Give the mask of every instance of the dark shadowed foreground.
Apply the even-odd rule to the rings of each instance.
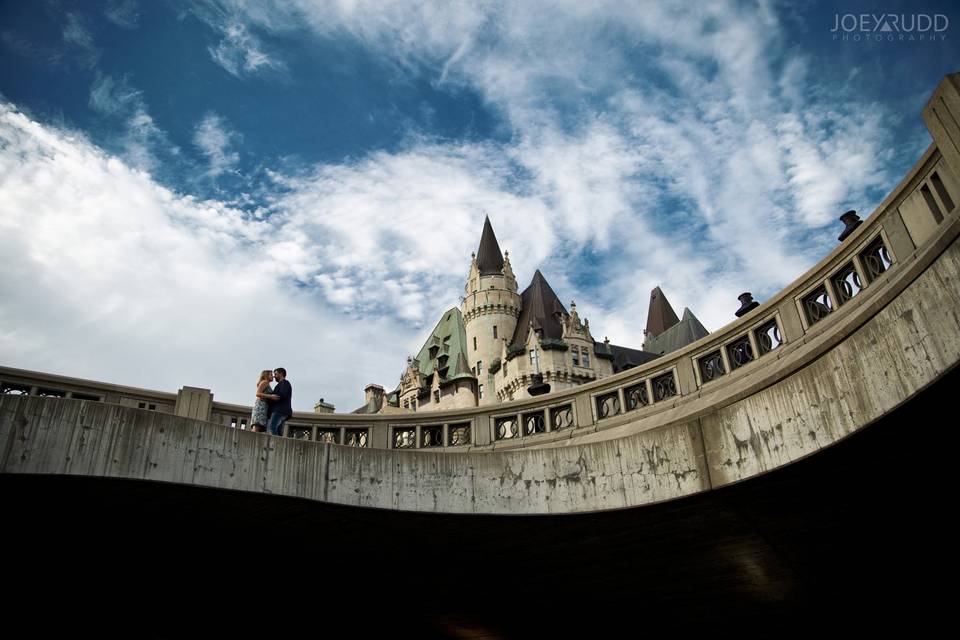
[[[919,631],[946,615],[955,568],[953,504],[956,433],[950,401],[959,387],[957,369],[882,420],[830,448],[787,467],[735,485],[667,503],[633,509],[564,516],[497,516],[439,515],[342,507],[291,498],[137,481],[55,476],[0,475],[4,499],[4,580],[11,594],[6,603],[5,627],[40,637],[64,631],[76,636],[175,637],[573,637],[612,636],[620,626],[636,637],[658,627],[682,632],[697,625],[749,636],[828,628],[838,623],[875,628],[897,619]]]

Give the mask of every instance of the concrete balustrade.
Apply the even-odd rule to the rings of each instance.
[[[288,438],[273,438],[228,426],[249,416],[249,407],[216,402],[207,389],[184,388],[176,395],[0,367],[0,383],[28,394],[0,396],[0,471],[7,473],[56,473],[131,478],[288,495],[347,505],[459,513],[565,513],[636,506],[676,498],[753,477],[813,453],[872,423],[950,370],[960,359],[960,223],[955,203],[960,200],[959,157],[953,131],[960,111],[956,73],[942,82],[924,113],[935,142],[879,207],[855,231],[809,271],[754,310],[692,345],[635,369],[548,396],[463,410],[402,415],[295,414],[288,424]],[[87,399],[40,397],[41,388]],[[543,429],[527,429],[527,418],[541,414]],[[469,444],[455,444],[454,429],[461,436],[469,426]],[[411,437],[413,449],[394,449]]]

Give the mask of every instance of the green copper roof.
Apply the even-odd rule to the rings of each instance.
[[[465,326],[459,309],[455,307],[445,312],[427,339],[416,357],[421,375],[428,377],[438,370],[441,375],[441,383],[449,382],[455,379],[474,377],[470,370],[466,357],[467,351]]]
[[[681,348],[709,334],[709,333],[689,309],[685,308],[681,320],[658,335],[654,336],[648,336],[643,346],[644,351],[656,354],[666,354]]]
[[[661,335],[666,331],[680,322],[675,312],[665,296],[659,286],[654,288],[651,293],[646,326],[648,335],[656,337]]]

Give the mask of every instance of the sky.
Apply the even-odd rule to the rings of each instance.
[[[744,290],[762,302],[791,282],[834,248],[844,210],[870,214],[931,144],[920,111],[942,76],[960,70],[960,14],[947,2],[612,2],[332,0],[108,0],[0,1],[0,361],[3,365],[167,391],[187,385],[210,388],[217,400],[251,405],[259,370],[284,366],[294,387],[294,409],[309,411],[320,397],[345,412],[361,406],[366,383],[392,388],[444,310],[457,306],[487,214],[523,288],[538,267],[564,302],[574,300],[598,339],[640,348],[650,290],[659,285],[678,313],[688,306],[712,332],[732,321]]]

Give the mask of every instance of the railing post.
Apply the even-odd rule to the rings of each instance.
[[[954,73],[946,76],[939,84],[923,110],[923,118],[928,129],[945,161],[955,175],[960,176],[960,73]]]

